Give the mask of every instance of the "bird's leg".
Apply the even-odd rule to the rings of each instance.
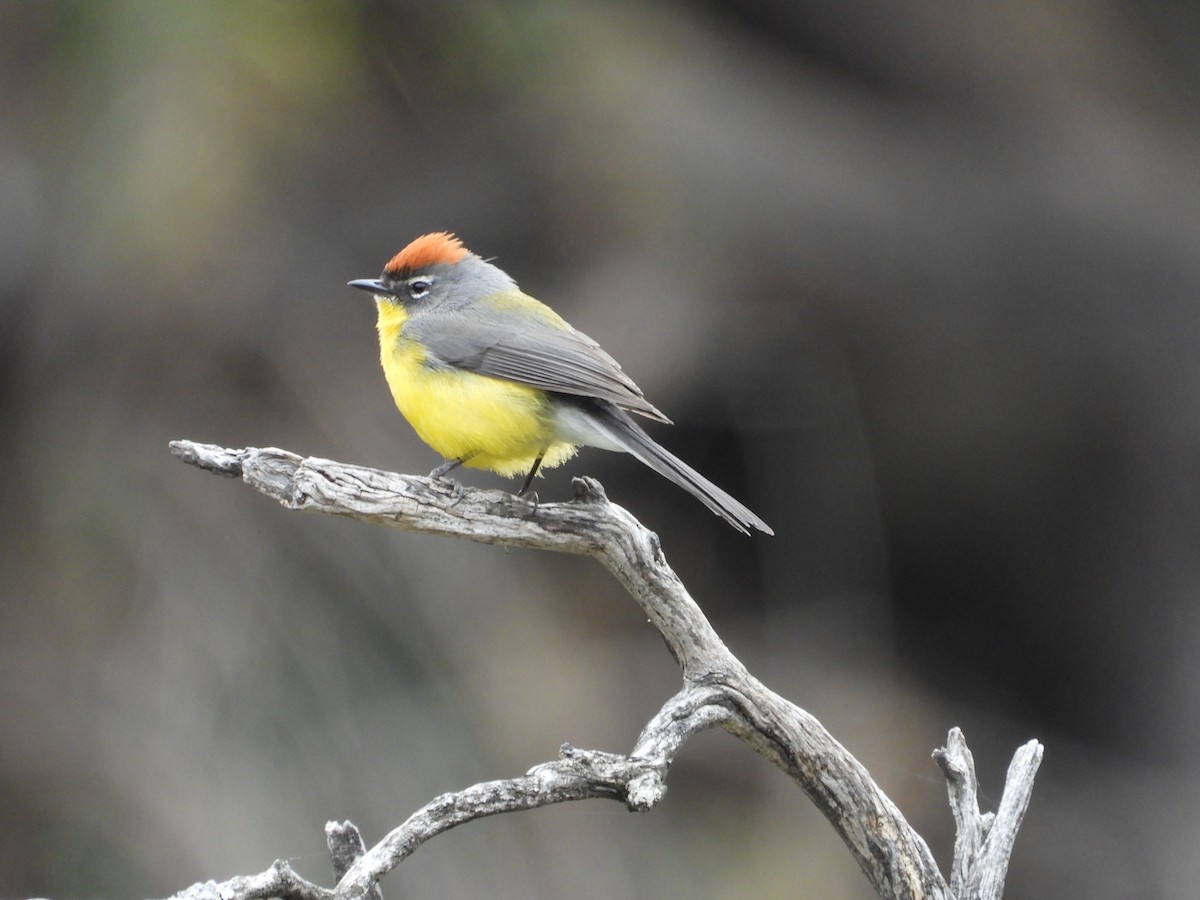
[[[463,457],[450,460],[448,460],[431,471],[428,477],[434,479],[439,479],[454,469],[466,462],[467,457]]]
[[[542,451],[535,459],[522,487],[516,496],[523,497],[527,495],[537,472],[543,459],[545,451]]]

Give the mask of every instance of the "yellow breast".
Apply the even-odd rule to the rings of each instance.
[[[424,347],[406,337],[403,329],[408,316],[399,304],[377,300],[382,368],[397,407],[424,442],[446,459],[464,459],[467,467],[493,470],[504,476],[527,472],[538,454],[546,452],[542,467],[557,465],[574,455],[575,446],[554,441],[548,397],[543,390],[465,371],[429,368]]]

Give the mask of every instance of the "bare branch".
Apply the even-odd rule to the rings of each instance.
[[[718,691],[688,688],[669,701],[645,729],[632,755],[627,756],[562,746],[559,760],[534,767],[522,777],[474,785],[470,788],[438,797],[410,817],[361,858],[340,881],[336,892],[343,897],[359,897],[427,840],[461,823],[501,813],[523,810],[580,799],[601,798],[622,800],[631,811],[645,811],[661,800],[665,793],[665,777],[674,756],[689,735],[723,723],[727,715]]]
[[[964,897],[964,891],[993,817],[981,815],[978,803],[978,785],[973,757],[968,748],[962,731],[956,727],[949,732],[946,747],[935,751],[933,756],[946,777],[951,807],[956,825],[956,839],[951,870],[951,890],[955,897]]]
[[[1018,749],[1009,767],[1000,804],[983,845],[972,881],[967,887],[966,895],[984,900],[998,900],[1002,895],[1006,875],[1017,832],[1030,802],[1034,778],[1042,760],[1044,748],[1038,741],[1032,740]]]
[[[235,476],[289,508],[313,510],[407,530],[594,557],[612,572],[640,605],[682,669],[684,686],[646,726],[629,757],[563,746],[560,759],[536,767],[520,778],[485,783],[434,799],[353,863],[337,887],[337,897],[360,897],[428,838],[474,818],[588,797],[620,798],[631,810],[647,810],[663,797],[668,766],[688,736],[719,725],[751,746],[788,774],[827,817],[879,894],[886,898],[982,897],[982,861],[1000,877],[987,880],[998,892],[1038,763],[1019,754],[1010,770],[1011,792],[1006,790],[1000,813],[1006,823],[1000,838],[977,809],[973,764],[960,733],[938,757],[948,778],[960,838],[955,857],[955,891],[942,877],[927,846],[857,760],[808,713],[764,687],[729,651],[666,561],[657,537],[621,508],[608,502],[601,486],[590,478],[576,478],[574,501],[535,505],[505,492],[468,489],[453,482],[402,475],[269,449],[235,450],[183,441],[171,443],[172,452],[184,461],[219,474]]]
[[[276,861],[269,869],[259,875],[249,876],[239,876],[220,883],[211,881],[196,884],[175,895],[171,900],[265,900],[269,898],[284,898],[288,900],[335,900],[334,892],[311,883],[297,875],[286,861]]]
[[[1002,895],[1004,882],[1016,835],[1030,800],[1034,777],[1042,759],[1044,747],[1034,739],[1019,749],[1011,762],[998,812],[981,814],[978,803],[978,784],[973,759],[961,730],[953,727],[948,735],[947,746],[934,752],[934,758],[946,776],[950,802],[956,823],[957,832],[951,876],[951,889],[954,896],[976,900],[998,900]]]
[[[628,795],[630,784],[647,777],[658,780],[654,762],[596,751],[578,750],[564,744],[559,760],[538,765],[522,777],[477,784],[463,790],[437,797],[389,834],[354,865],[338,885],[338,895],[344,897],[361,897],[384,875],[406,858],[424,842],[442,832],[469,821],[501,813],[532,809],[562,802],[592,798],[625,799]]]

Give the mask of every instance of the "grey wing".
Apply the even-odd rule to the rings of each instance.
[[[569,327],[563,328],[549,322],[500,310],[480,311],[476,306],[468,315],[458,310],[432,310],[407,322],[405,332],[422,343],[435,362],[560,393],[607,400],[627,410],[667,424],[671,421],[644,398],[642,391],[621,369],[618,363],[588,336]]]

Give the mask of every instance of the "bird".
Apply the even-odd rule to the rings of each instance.
[[[659,444],[630,415],[670,425],[670,419],[646,399],[640,388],[596,341],[570,325],[553,309],[520,290],[515,281],[498,267],[468,250],[454,233],[443,231],[419,236],[388,260],[379,278],[351,280],[347,285],[371,293],[375,300],[382,367],[395,404],[420,438],[446,460],[429,474],[438,479],[459,466],[493,471],[502,476],[526,475],[519,496],[526,496],[539,470],[561,465],[583,446],[625,452],[685,490],[741,533],[775,533],[757,514]]]

